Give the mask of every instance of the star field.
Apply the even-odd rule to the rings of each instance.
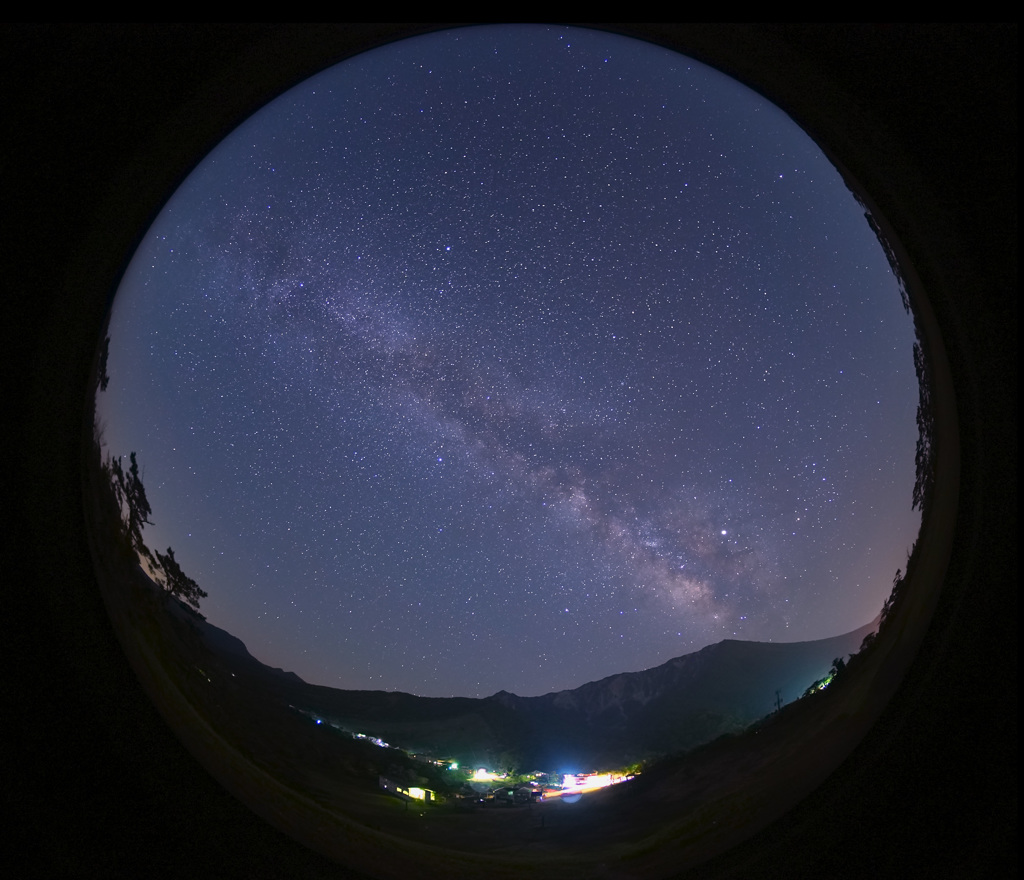
[[[116,455],[136,449],[154,512],[146,543],[173,547],[182,566],[209,594],[201,610],[264,661],[334,687],[398,689],[425,695],[538,694],[653,665],[724,638],[795,641],[848,632],[876,615],[919,527],[911,508],[917,393],[911,351],[914,331],[882,249],[838,173],[783,112],[721,74],[667,50],[604,33],[540,26],[501,26],[431,34],[357,56],[292,89],[232,133],[193,171],[149,229],[120,285],[111,321],[110,387],[99,399],[107,444]]]

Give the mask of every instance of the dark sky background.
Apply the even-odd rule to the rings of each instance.
[[[98,409],[111,453],[137,451],[153,512],[146,543],[174,551],[183,568],[210,594],[201,607],[211,622],[239,636],[260,660],[334,687],[396,689],[426,695],[538,694],[653,665],[725,638],[796,641],[844,633],[874,618],[915,538],[920,517],[911,510],[917,391],[911,352],[914,333],[883,251],[836,170],[781,111],[723,75],[667,50],[603,33],[549,27],[474,28],[416,38],[352,59],[295,88],[241,126],[198,166],[148,231],[118,290],[111,323],[110,382]]]

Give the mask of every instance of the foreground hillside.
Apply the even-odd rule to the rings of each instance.
[[[528,699],[502,693],[486,699],[427,699],[399,693],[339,691],[307,684],[293,674],[258,663],[240,641],[163,597],[137,567],[132,577],[108,582],[110,607],[127,652],[151,696],[188,748],[234,795],[311,847],[382,878],[423,874],[423,853],[429,848],[435,873],[445,876],[511,878],[543,865],[566,878],[665,876],[727,848],[753,822],[758,825],[791,806],[859,739],[872,714],[858,710],[881,654],[859,667],[859,675],[810,698],[787,705],[754,732],[723,737],[675,758],[654,763],[640,778],[567,804],[560,799],[515,809],[481,809],[466,814],[451,803],[413,809],[378,788],[381,773],[445,792],[443,771],[412,759],[406,753],[342,735],[329,721],[340,722],[342,710],[361,714],[373,732],[391,728],[410,737],[393,736],[392,743],[414,750],[414,735],[440,743],[463,742],[478,754],[523,749],[522,757],[540,755],[528,750],[579,736],[578,754],[596,755],[629,733],[648,747],[659,741],[686,706],[712,706],[715,676],[723,683],[721,693],[737,714],[759,708],[775,694],[757,695],[787,669],[793,674],[859,640],[860,630],[838,640],[790,645],[724,642],[643,672],[615,676],[568,691]],[[709,721],[713,708],[706,708],[704,730],[721,729]],[[641,730],[659,717],[664,729]]]

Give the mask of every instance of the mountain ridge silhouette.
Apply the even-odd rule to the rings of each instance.
[[[218,662],[283,705],[321,719],[347,731],[376,737],[417,754],[490,764],[503,763],[532,768],[618,766],[696,747],[724,734],[738,733],[775,710],[777,697],[784,704],[799,698],[813,682],[826,676],[834,659],[858,652],[865,635],[877,630],[877,619],[847,633],[826,639],[784,643],[726,639],[642,671],[617,673],[573,688],[525,698],[503,690],[487,697],[424,697],[399,691],[339,689],[308,683],[292,672],[268,666],[253,656],[242,640],[179,607],[175,616],[188,618]]]

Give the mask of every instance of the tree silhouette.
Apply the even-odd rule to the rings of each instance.
[[[520,775],[523,763],[522,756],[518,749],[510,748],[501,752],[498,759],[498,767],[506,776],[511,777]]]
[[[172,548],[168,547],[166,554],[154,553],[145,545],[142,535],[144,526],[153,524],[151,519],[152,509],[143,484],[135,451],[129,455],[130,463],[126,473],[121,457],[108,456],[106,464],[101,467],[108,480],[113,501],[120,516],[119,533],[125,547],[146,558],[153,567],[162,569],[165,590],[198,612],[200,600],[207,597],[207,593],[200,588],[196,581],[186,575],[175,558]]]
[[[173,551],[169,546],[166,555],[157,551],[156,556],[160,566],[164,572],[166,589],[171,595],[188,604],[194,609],[198,611],[200,599],[206,598],[208,594],[199,587],[196,581],[185,575],[177,561],[175,560]]]
[[[126,539],[137,552],[152,561],[153,555],[143,541],[142,532],[145,525],[153,523],[150,518],[152,511],[140,474],[135,451],[130,453],[130,465],[126,474],[120,457],[110,457],[109,464],[112,488],[118,505],[122,511],[122,525]]]
[[[912,497],[912,509],[924,509],[931,496],[935,474],[935,423],[932,396],[932,378],[925,354],[924,333],[917,315],[913,314],[916,341],[913,346],[913,358],[919,390],[919,403],[917,411],[918,437],[915,456],[916,474]],[[911,304],[906,281],[903,275],[895,251],[862,199],[855,197],[865,212],[865,218],[883,248],[897,284],[905,311],[911,315]]]
[[[892,589],[888,598],[884,601],[880,617],[879,630],[883,627],[891,615],[895,606],[903,594],[903,588],[905,579],[900,569],[898,569],[894,577]]]
[[[826,675],[826,678],[815,680],[803,693],[802,698],[805,698],[821,690],[823,690],[830,680]]]
[[[934,482],[935,468],[934,456],[935,424],[931,395],[931,377],[924,351],[920,342],[915,342],[913,349],[913,357],[919,388],[919,403],[916,416],[918,433],[915,455],[915,482],[912,498],[912,509],[923,509],[930,497]]]
[[[135,451],[130,453],[130,465],[125,490],[125,494],[128,505],[128,516],[127,529],[128,535],[136,549],[140,552],[151,558],[149,551],[145,546],[142,539],[142,530],[145,524],[153,524],[149,518],[152,512],[140,475]]]
[[[96,381],[100,391],[105,391],[109,385],[110,378],[107,372],[107,366],[109,355],[110,336],[106,336],[101,347]]]
[[[111,486],[119,511],[123,511],[125,500],[126,480],[122,466],[120,457],[115,458],[111,456],[108,460]]]

